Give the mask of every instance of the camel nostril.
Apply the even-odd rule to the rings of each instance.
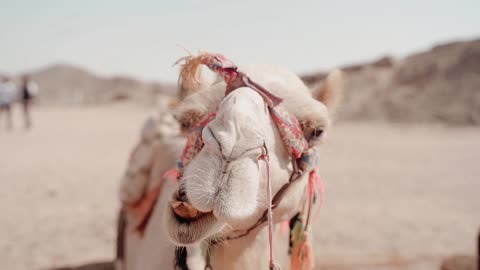
[[[184,187],[182,186],[181,185],[177,192],[176,196],[176,200],[183,202],[188,202],[188,200],[186,192]]]
[[[174,199],[169,203],[178,221],[190,221],[201,217],[207,213],[200,211],[191,205],[187,197],[186,192],[183,186],[180,186],[176,193],[175,192]]]

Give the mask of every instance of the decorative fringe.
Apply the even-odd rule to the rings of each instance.
[[[324,202],[324,198],[325,188],[323,184],[323,182],[321,178],[318,174],[315,169],[310,173],[311,182],[315,183],[314,184],[315,191],[315,195],[317,195],[320,197],[319,200],[319,204],[313,218],[315,219],[317,218],[322,207]]]
[[[178,80],[178,85],[180,89],[180,98],[182,99],[187,96],[197,91],[202,87],[201,74],[201,65],[205,64],[205,59],[206,53],[201,53],[197,56],[190,55],[181,58],[175,62],[175,65],[179,64],[183,62],[181,65],[180,74]]]
[[[300,218],[301,218],[301,214],[299,211],[295,216],[290,219],[289,224],[289,245],[288,254],[291,256],[293,249],[294,242],[296,239],[295,235],[294,234],[296,229],[296,225]]]
[[[314,168],[310,173],[309,178],[307,193],[308,202],[306,202],[307,210],[306,220],[304,223],[303,213],[300,214],[291,232],[291,240],[293,243],[293,248],[291,254],[291,270],[312,270],[314,266],[314,258],[313,249],[309,237],[308,230],[311,216],[311,212],[316,189],[316,185],[318,180],[318,176]]]
[[[299,239],[294,245],[293,252],[291,258],[291,270],[312,270],[314,266],[314,256],[311,243],[309,237],[308,233],[304,230],[302,239]]]

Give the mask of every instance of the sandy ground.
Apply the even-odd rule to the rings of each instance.
[[[326,186],[326,203],[316,224],[315,244],[319,269],[438,269],[438,263],[445,256],[458,253],[472,254],[475,249],[475,240],[480,224],[480,128],[462,128],[361,123],[343,123],[336,126],[323,150],[320,170]],[[0,211],[0,269],[47,269],[68,265],[77,265],[111,260],[114,254],[115,218],[118,205],[117,184],[125,166],[127,155],[136,141],[141,123],[149,113],[147,109],[129,105],[83,108],[38,108],[34,113],[35,127],[29,132],[25,132],[19,127],[9,132],[0,129]]]
[[[355,269],[404,269],[437,269],[442,258],[448,255],[459,253],[472,254],[476,253],[476,240],[480,227],[480,128],[460,128],[429,126],[414,126],[378,124],[341,124],[336,126],[323,150],[324,155],[320,165],[326,188],[326,202],[318,220],[315,237],[319,262],[328,265],[339,266],[353,264]],[[351,269],[347,267],[337,267],[333,269]]]

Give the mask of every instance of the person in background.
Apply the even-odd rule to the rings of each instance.
[[[7,129],[11,129],[12,127],[12,116],[11,109],[12,105],[15,101],[17,96],[17,89],[15,83],[8,78],[9,77],[5,77],[0,79],[0,116],[5,113],[6,117],[6,125]]]
[[[26,129],[27,129],[31,128],[32,124],[32,122],[30,112],[30,108],[32,101],[33,97],[37,94],[38,90],[38,86],[32,81],[31,81],[29,76],[28,75],[24,75],[22,84],[20,100],[23,108],[24,116],[24,124]]]

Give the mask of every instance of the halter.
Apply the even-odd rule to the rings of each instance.
[[[189,56],[181,58],[177,63],[183,62],[180,74],[179,81],[183,87],[193,89],[198,88],[199,84],[197,77],[200,65],[205,65],[223,79],[226,83],[225,96],[241,87],[247,87],[255,91],[261,96],[268,107],[270,115],[278,130],[283,143],[292,160],[292,172],[287,183],[282,186],[272,198],[269,159],[269,154],[266,145],[262,147],[263,152],[257,159],[265,162],[266,166],[267,192],[268,206],[256,223],[247,229],[234,231],[234,235],[230,235],[218,241],[238,239],[249,234],[253,230],[268,221],[269,237],[269,269],[280,269],[273,259],[273,211],[281,202],[289,188],[304,175],[308,173],[309,177],[306,197],[308,201],[304,205],[307,211],[301,210],[291,221],[291,235],[290,240],[293,245],[289,252],[292,257],[292,270],[301,269],[309,270],[313,268],[313,260],[309,243],[307,231],[310,219],[312,205],[317,195],[320,195],[320,204],[323,198],[323,187],[315,169],[318,162],[318,150],[314,145],[313,138],[305,138],[300,124],[296,116],[286,110],[282,103],[283,99],[275,95],[251,79],[245,74],[238,70],[237,66],[221,54],[214,54],[204,53],[197,56]],[[156,200],[160,193],[163,183],[169,179],[178,180],[182,177],[184,169],[201,150],[204,145],[202,138],[202,131],[216,116],[216,109],[207,114],[191,129],[185,146],[175,169],[167,171],[159,185],[150,193],[146,195],[143,201],[127,208],[136,213],[137,219],[136,229],[141,233],[145,228]],[[213,269],[210,263],[210,258],[207,252],[205,269]],[[181,249],[180,255],[186,256],[186,251]]]
[[[184,61],[180,76],[180,84],[194,87],[198,82],[196,75],[199,65],[205,65],[220,76],[226,83],[225,96],[241,87],[248,87],[257,92],[268,106],[270,114],[277,127],[285,147],[292,158],[293,170],[287,183],[283,185],[272,199],[268,149],[263,145],[263,154],[257,159],[265,161],[267,174],[267,193],[268,207],[254,225],[244,231],[236,231],[235,235],[225,237],[223,240],[233,240],[247,235],[253,230],[268,221],[269,235],[269,254],[270,258],[269,265],[270,269],[280,269],[274,262],[273,253],[273,211],[280,203],[292,183],[297,182],[305,172],[309,174],[307,213],[306,221],[302,227],[301,231],[306,232],[309,224],[314,195],[318,187],[322,193],[320,179],[316,173],[315,167],[318,162],[318,151],[305,137],[298,119],[292,114],[286,110],[282,103],[283,99],[276,96],[260,85],[252,80],[245,74],[239,71],[236,65],[221,54],[213,54],[205,53],[198,56],[189,56],[182,58],[177,62]],[[203,148],[202,129],[216,117],[216,110],[205,116],[191,131],[187,139],[187,143],[177,164],[178,174],[178,180],[182,176],[183,170]],[[207,254],[207,265],[204,269],[212,269]]]

